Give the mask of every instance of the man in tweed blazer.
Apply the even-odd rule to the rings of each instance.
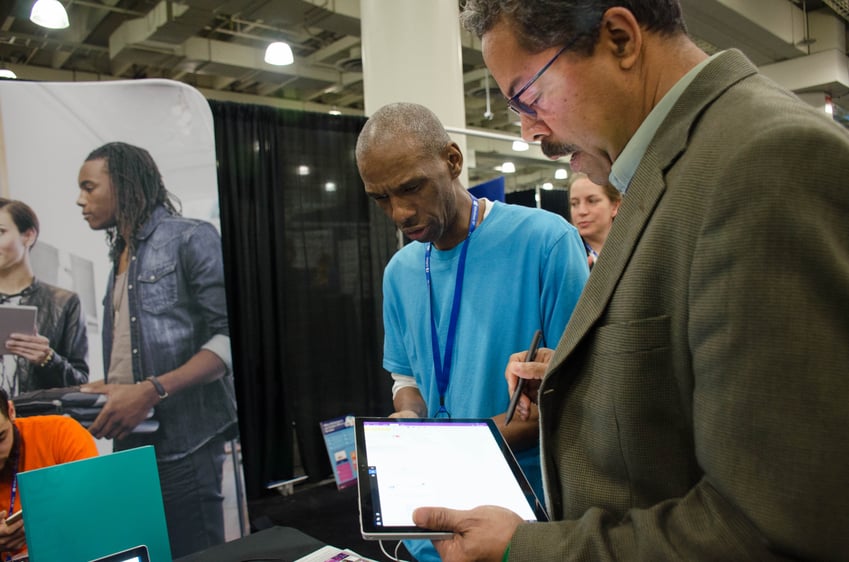
[[[598,183],[608,179],[626,193],[606,243],[556,351],[540,355],[549,365],[541,384],[543,364],[510,363],[507,374],[512,389],[519,375],[529,379],[529,397],[539,401],[547,503],[552,523],[525,523],[508,510],[485,506],[467,512],[425,507],[413,515],[418,525],[456,531],[453,538],[435,544],[445,560],[849,560],[849,205],[849,136],[836,124],[762,76],[742,54],[732,49],[709,58],[686,37],[677,0],[583,1],[578,11],[573,1],[468,0],[463,17],[465,25],[482,36],[484,59],[501,89],[521,113],[524,137],[541,141],[548,155],[575,154],[571,163]]]

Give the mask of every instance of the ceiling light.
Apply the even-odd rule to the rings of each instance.
[[[31,9],[30,20],[40,26],[51,29],[63,29],[69,27],[69,21],[67,13],[64,6],[57,0],[37,0]]]
[[[502,163],[500,171],[503,173],[514,173],[516,170],[514,163],[510,161]]]
[[[340,111],[334,106],[328,113],[331,115],[337,116],[341,115],[341,111]]]
[[[310,170],[309,166],[305,165],[300,165],[297,170],[297,174],[300,176],[305,176],[310,174]]]
[[[561,168],[556,169],[556,170],[554,175],[555,179],[567,179],[568,175],[567,169]]]
[[[326,192],[335,192],[337,189],[336,183],[331,181],[329,181],[325,183],[324,188]]]
[[[515,140],[512,144],[512,150],[520,152],[529,150],[529,145],[527,142],[520,140]]]
[[[290,46],[286,43],[282,42],[274,42],[269,44],[266,50],[264,59],[266,63],[277,66],[284,66],[294,63],[294,57]]]
[[[550,182],[544,182],[541,187],[542,187],[543,190],[553,190],[553,184]]]
[[[8,69],[0,69],[0,78],[4,78],[15,79],[17,78],[17,76],[12,70]]]

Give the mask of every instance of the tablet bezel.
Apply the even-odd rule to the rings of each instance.
[[[396,418],[356,417],[355,422],[355,436],[358,476],[357,481],[361,535],[368,540],[434,539],[444,539],[452,536],[451,532],[429,530],[414,526],[398,526],[388,527],[375,524],[375,506],[370,475],[370,470],[365,440],[364,427],[366,423],[401,424],[482,424],[486,425],[505,462],[514,476],[538,521],[547,521],[548,517],[542,504],[535,494],[511,450],[492,419],[484,418],[465,418],[461,419],[433,418]]]

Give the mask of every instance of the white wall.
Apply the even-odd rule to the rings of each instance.
[[[94,265],[97,319],[89,325],[91,380],[104,378],[99,329],[102,324],[102,301],[110,269],[104,232],[89,229],[75,203],[78,193],[77,178],[80,167],[89,152],[107,142],[121,141],[147,148],[158,164],[167,188],[181,199],[185,215],[208,219],[217,208],[217,185],[212,117],[207,101],[198,91],[182,83],[165,80],[136,80],[128,81],[85,83],[44,83],[4,81],[0,84],[0,108],[7,183],[0,188],[4,195],[27,202],[35,211],[41,223],[40,241],[91,261]]]

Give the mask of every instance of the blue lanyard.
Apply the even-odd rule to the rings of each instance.
[[[13,422],[13,432],[14,440],[13,451],[11,456],[12,474],[10,498],[10,506],[7,512],[7,517],[15,512],[14,511],[17,487],[17,474],[19,470],[19,466],[21,439],[20,434]],[[6,561],[10,561],[13,553],[9,552],[6,557]]]
[[[586,249],[588,254],[594,258],[592,259],[597,259],[598,257],[598,253],[585,241],[584,240],[584,245]]]
[[[427,244],[425,252],[425,273],[429,296],[430,312],[431,334],[434,367],[440,400],[440,407],[437,415],[445,414],[451,417],[445,407],[445,395],[448,386],[455,336],[457,320],[459,312],[467,251],[470,237],[476,227],[479,205],[477,198],[470,194],[472,206],[467,236],[463,243],[459,259],[452,306],[445,349],[444,359],[440,361],[440,350],[436,325],[434,317],[431,284],[430,259],[432,248],[432,243]]]

